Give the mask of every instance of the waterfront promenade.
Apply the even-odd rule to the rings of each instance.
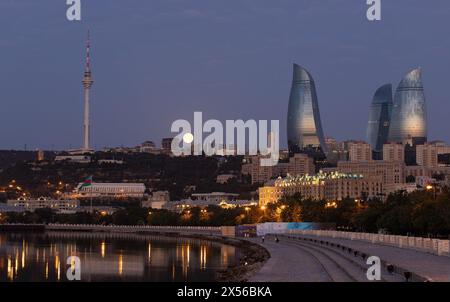
[[[366,261],[371,256],[378,256],[381,261],[381,281],[394,282],[412,281],[417,282],[450,282],[450,257],[444,243],[433,239],[398,236],[389,236],[385,238],[381,235],[373,234],[340,232],[332,231],[305,231],[301,233],[267,234],[263,243],[261,237],[251,238],[245,238],[245,240],[261,245],[270,253],[270,258],[247,281],[265,282],[368,282],[366,273],[370,266]],[[45,230],[63,233],[79,232],[77,236],[95,233],[99,234],[110,233],[119,236],[129,236],[141,234],[158,234],[164,236],[200,236],[223,239],[234,237],[233,227],[169,226],[116,226],[51,224],[45,225],[28,225],[14,224],[12,225],[1,225],[4,230],[22,230],[27,227],[31,230]],[[277,243],[275,238],[280,239]]]
[[[396,282],[412,281],[419,282],[429,281],[434,282],[450,282],[450,257],[435,255],[428,253],[391,246],[382,245],[364,241],[305,235],[281,235],[276,235],[279,239],[279,243],[275,242],[275,235],[266,236],[264,244],[260,238],[251,240],[264,246],[272,256],[261,269],[248,281],[261,282],[279,281],[294,282],[310,282],[323,281],[328,282],[332,281],[339,282],[368,282],[366,272],[369,267],[366,263],[367,257],[376,256],[382,260],[381,281]]]

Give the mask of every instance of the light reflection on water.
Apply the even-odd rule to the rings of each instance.
[[[217,270],[222,270],[236,263],[240,253],[234,247],[204,240],[194,239],[131,234],[79,233],[49,232],[47,233],[0,233],[0,281],[67,281],[66,272],[69,267],[66,263],[68,256],[78,256],[81,261],[81,281],[214,281]]]

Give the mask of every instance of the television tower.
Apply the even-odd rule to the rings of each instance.
[[[83,131],[83,151],[91,151],[90,140],[90,89],[93,83],[90,65],[90,32],[88,31],[86,47],[86,65],[83,79],[82,83],[84,88],[84,108]]]

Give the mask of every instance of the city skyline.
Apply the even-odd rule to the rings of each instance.
[[[450,0],[278,0],[203,1],[199,0],[105,1],[69,0],[1,0],[0,5],[0,103],[0,282],[8,288],[32,283],[61,284],[126,284],[146,282],[146,291],[167,297],[212,300],[224,297],[263,297],[280,299],[280,294],[298,292],[303,283],[411,283],[450,282],[450,136],[449,127],[450,97],[447,92],[450,75]],[[306,285],[320,296],[315,286]]]
[[[82,92],[78,85],[86,30],[91,27],[95,42],[92,53],[95,60],[96,87],[92,92],[93,146],[97,149],[107,146],[134,145],[147,140],[159,141],[170,134],[170,123],[177,118],[189,118],[195,110],[202,110],[207,118],[228,119],[278,119],[285,125],[291,63],[296,61],[314,72],[320,101],[322,121],[326,135],[340,139],[364,139],[371,96],[376,87],[386,82],[395,82],[414,66],[421,66],[426,71],[425,82],[429,115],[429,138],[450,141],[450,135],[441,131],[446,127],[447,97],[445,93],[446,71],[450,66],[447,54],[450,47],[446,41],[430,38],[434,36],[446,36],[449,26],[443,26],[448,19],[448,3],[439,0],[431,9],[424,2],[407,5],[402,1],[384,4],[382,23],[372,24],[364,20],[365,4],[349,4],[343,0],[325,4],[308,1],[298,3],[288,2],[281,5],[251,1],[245,4],[198,5],[198,0],[176,5],[160,2],[131,5],[120,14],[124,17],[117,21],[118,1],[111,1],[107,4],[91,3],[81,23],[73,25],[62,18],[54,18],[66,4],[54,5],[50,0],[37,4],[27,0],[17,4],[10,2],[0,4],[1,12],[10,12],[1,18],[12,29],[0,40],[0,47],[4,54],[0,59],[4,70],[0,95],[3,102],[3,118],[0,123],[3,139],[0,149],[23,149],[25,144],[31,149],[70,149],[80,147],[79,126],[82,120]],[[201,38],[216,32],[228,38],[226,43],[221,39],[211,39],[205,44]],[[329,19],[343,20],[331,28],[320,24]],[[417,36],[413,50],[409,43],[412,33]],[[280,141],[285,149],[285,132],[282,127]],[[317,29],[311,32],[301,30],[307,24]],[[254,38],[246,40],[248,31],[254,32]],[[203,29],[205,24],[210,24],[211,30]],[[275,22],[264,23],[270,16]],[[12,16],[22,16],[12,22]],[[173,36],[181,38],[174,43]]]

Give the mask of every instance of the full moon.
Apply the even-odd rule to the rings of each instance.
[[[192,142],[194,138],[192,134],[188,132],[189,133],[185,133],[183,136],[183,141],[187,144],[193,143]]]

